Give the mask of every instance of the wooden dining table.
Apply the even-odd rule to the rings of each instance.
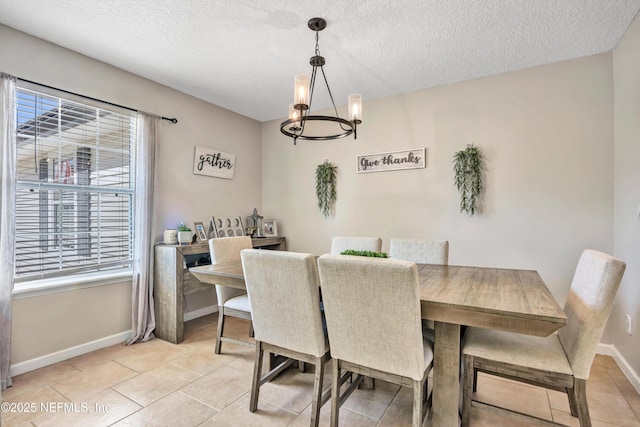
[[[486,328],[544,337],[549,335],[567,324],[567,318],[537,271],[464,266],[449,266],[418,264],[422,318],[434,320],[435,334],[434,349],[432,425],[438,427],[455,427],[459,425],[460,377],[460,337],[462,325]],[[205,266],[191,267],[190,272],[203,283],[245,288],[241,261]]]

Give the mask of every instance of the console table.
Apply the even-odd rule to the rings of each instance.
[[[211,285],[202,283],[189,272],[188,268],[193,266],[210,264],[208,241],[184,245],[167,245],[160,243],[155,246],[154,287],[155,321],[156,320],[155,336],[166,341],[176,344],[183,341],[185,295],[208,289],[213,289]],[[252,243],[254,248],[278,250],[286,250],[286,237],[267,237],[265,238],[252,238]]]

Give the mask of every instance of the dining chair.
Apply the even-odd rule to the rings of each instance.
[[[407,239],[390,238],[389,258],[400,259],[414,262],[420,264],[431,264],[448,265],[449,242],[445,240],[432,240],[417,238],[405,238]]]
[[[337,426],[341,406],[365,376],[413,388],[413,427],[421,426],[431,402],[427,397],[427,378],[432,365],[433,355],[431,343],[423,337],[421,330],[421,311],[417,268],[416,263],[400,260],[326,254],[317,259],[328,334],[331,347],[332,367],[331,426]],[[358,374],[356,380],[340,394],[342,383],[342,371]]]
[[[581,255],[576,268],[564,309],[568,319],[568,324],[547,338],[475,328],[468,328],[462,347],[464,358],[464,372],[462,426],[469,426],[471,406],[493,410],[527,419],[540,420],[535,417],[473,400],[477,385],[477,371],[567,393],[572,416],[577,417],[581,427],[591,426],[589,411],[586,395],[586,384],[597,347],[611,310],[614,298],[625,270],[625,262],[599,251],[587,249]]]
[[[448,265],[449,242],[445,240],[431,240],[419,238],[408,238],[404,239],[394,238],[390,238],[389,258],[400,259],[414,262],[420,264],[427,264]],[[422,319],[423,331],[432,341],[435,335],[434,330],[434,321],[427,319]]]
[[[381,238],[377,237],[347,236],[334,236],[331,245],[330,253],[337,255],[346,250],[364,250],[376,252],[380,252],[382,242]]]
[[[247,294],[245,290],[216,284],[215,286],[219,312],[215,350],[215,354],[220,354],[222,342],[228,342],[248,346],[253,346],[253,344],[248,342],[239,340],[224,336],[224,331],[225,317],[230,316],[245,319],[251,321],[251,310]],[[252,249],[252,243],[251,238],[247,236],[234,237],[216,238],[209,240],[209,245],[211,261],[212,266],[216,264],[241,260],[240,253],[243,249]],[[250,336],[253,332],[252,326],[250,326]]]
[[[250,405],[250,411],[254,413],[257,409],[260,386],[273,378],[294,362],[299,361],[315,365],[314,387],[310,426],[317,426],[319,421],[320,408],[329,399],[331,388],[322,391],[325,364],[330,358],[329,345],[325,336],[320,308],[319,282],[317,270],[316,257],[310,254],[290,252],[247,249],[241,252],[243,269],[252,312],[256,347]],[[284,356],[288,358],[261,377],[264,351]]]

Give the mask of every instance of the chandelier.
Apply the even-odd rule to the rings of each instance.
[[[283,134],[293,138],[295,146],[297,139],[306,140],[330,140],[342,138],[353,134],[355,139],[357,139],[356,127],[362,122],[362,97],[358,93],[348,96],[348,119],[340,118],[324,71],[325,59],[320,53],[318,41],[319,37],[319,32],[326,28],[326,21],[321,18],[313,18],[308,21],[308,27],[315,32],[315,55],[309,59],[312,66],[311,77],[304,75],[295,75],[294,102],[289,105],[289,118],[281,123],[280,129]],[[318,69],[320,70],[335,112],[335,116],[325,115],[310,115],[311,108]],[[320,123],[332,122],[330,128],[326,126],[316,126]]]

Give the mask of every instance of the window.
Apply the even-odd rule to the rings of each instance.
[[[62,276],[68,277],[88,273],[118,273],[131,266],[133,247],[133,206],[135,165],[136,117],[126,112],[118,112],[100,105],[90,105],[63,98],[45,88],[19,87],[16,91],[17,116],[16,131],[17,154],[16,173],[16,218],[15,289],[25,287],[28,282]]]

